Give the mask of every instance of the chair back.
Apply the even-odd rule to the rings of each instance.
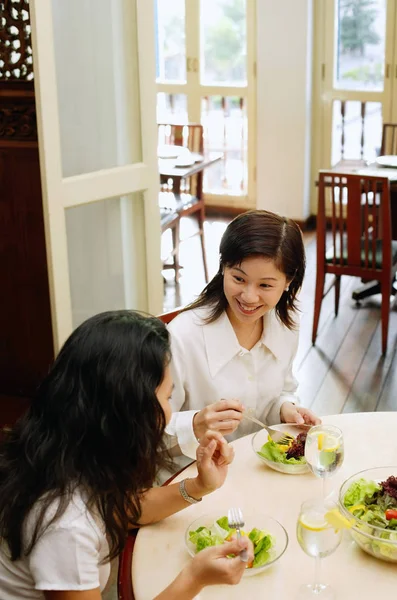
[[[369,279],[379,279],[380,273],[385,272],[389,277],[392,264],[391,239],[391,219],[389,182],[387,178],[363,175],[328,172],[320,172],[317,223],[317,259],[319,264],[326,262],[326,272],[338,275],[351,275]],[[326,236],[327,220],[331,222],[332,249],[326,251]],[[327,218],[327,211],[331,216]]]
[[[179,307],[171,311],[158,315],[158,317],[163,323],[167,324],[169,323],[182,311],[183,307]]]
[[[397,155],[397,124],[393,123],[384,123],[382,131],[382,138],[380,154],[383,155]]]
[[[159,145],[166,144],[182,146],[188,149],[192,152],[203,153],[204,149],[204,143],[203,126],[200,124],[192,123],[190,124],[158,124],[158,141]]]

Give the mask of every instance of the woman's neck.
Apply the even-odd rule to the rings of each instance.
[[[261,339],[263,331],[263,317],[261,317],[253,323],[243,323],[237,319],[229,307],[226,311],[230,322],[240,345],[250,351],[257,343]]]

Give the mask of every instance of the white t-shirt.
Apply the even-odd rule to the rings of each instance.
[[[98,588],[104,589],[110,574],[110,563],[100,564],[102,560],[108,553],[109,549],[103,524],[88,511],[81,491],[76,491],[64,514],[44,532],[28,556],[12,562],[7,544],[3,541],[0,547],[0,600],[44,600],[43,590],[67,590],[80,591]],[[29,539],[37,518],[37,504],[33,508],[27,519],[24,530],[25,540]],[[58,502],[54,502],[48,510],[45,520],[48,522],[55,513]]]
[[[172,354],[171,369],[175,385],[170,404],[174,412],[166,430],[169,435],[167,443],[175,455],[178,446],[185,456],[194,459],[198,444],[194,434],[192,423],[194,414],[208,405],[223,399],[239,399],[252,415],[269,424],[280,423],[280,406],[287,401],[299,404],[296,392],[298,385],[292,371],[293,362],[298,348],[299,334],[297,329],[290,330],[281,323],[273,309],[264,316],[263,336],[250,351],[240,345],[226,312],[210,325],[202,321],[209,313],[208,307],[180,313],[169,325]],[[230,441],[255,431],[258,427],[244,419],[234,434],[227,436]],[[190,462],[182,457],[174,461],[180,468]]]

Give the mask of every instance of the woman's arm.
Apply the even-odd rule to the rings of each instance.
[[[187,479],[185,484],[188,495],[196,499],[200,499],[222,486],[227,474],[228,465],[233,461],[234,452],[220,433],[208,431],[203,438],[197,451],[197,466],[198,474],[195,478]],[[143,525],[159,521],[191,505],[181,496],[178,483],[167,486],[151,488],[142,495],[141,502],[142,514],[139,524]]]

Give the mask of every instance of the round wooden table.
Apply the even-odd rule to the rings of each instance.
[[[133,588],[136,600],[151,600],[170,583],[191,558],[186,551],[184,539],[186,529],[191,522],[202,514],[219,509],[220,516],[231,506],[240,506],[244,512],[261,512],[277,519],[288,530],[289,544],[286,552],[276,564],[256,576],[244,577],[238,586],[207,586],[200,594],[200,600],[232,600],[268,598],[282,600],[295,599],[300,584],[313,582],[314,560],[302,551],[296,539],[295,529],[300,506],[304,500],[322,495],[322,482],[309,473],[295,476],[287,475],[271,470],[253,454],[250,435],[234,442],[235,458],[223,487],[196,504],[156,524],[142,528],[138,534],[133,556],[132,569]],[[336,425],[343,431],[345,443],[345,458],[343,466],[328,482],[327,494],[333,489],[337,491],[345,479],[361,470],[378,466],[396,465],[395,473],[397,476],[397,413],[357,413],[324,417],[322,422]],[[339,600],[372,600],[376,598],[395,598],[397,586],[397,565],[378,560],[366,554],[351,539],[346,532],[344,540],[336,552],[322,561],[322,581],[332,584]],[[196,469],[193,464],[176,480],[195,475]]]

